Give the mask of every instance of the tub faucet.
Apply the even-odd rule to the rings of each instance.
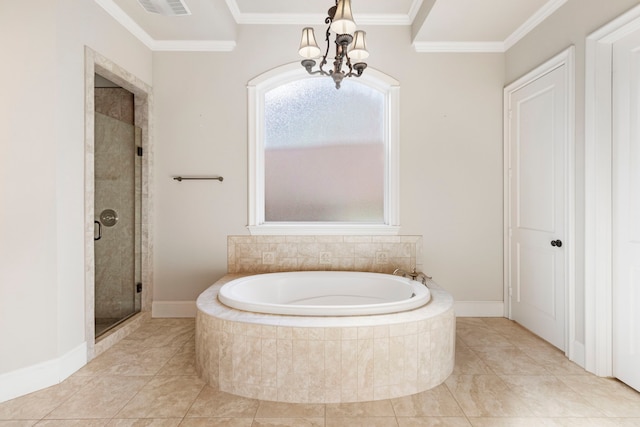
[[[426,287],[427,285],[426,281],[432,279],[432,277],[425,274],[426,273],[420,272],[419,272],[413,280],[415,280],[419,278],[421,278],[421,281]],[[414,271],[415,273],[415,270]]]
[[[406,277],[410,274],[405,271],[405,270],[398,268],[396,268],[393,273],[393,275],[397,275],[399,276]]]
[[[399,268],[395,269],[393,273],[394,275],[398,275],[404,277],[409,277],[413,280],[418,280],[418,278],[420,278],[422,283],[426,286],[426,281],[432,279],[432,277],[431,276],[427,276],[425,273],[421,272],[417,272],[415,268],[413,268],[412,272],[409,273],[402,269]]]

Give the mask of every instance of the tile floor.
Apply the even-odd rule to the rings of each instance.
[[[206,385],[197,377],[194,366],[194,319],[151,319],[122,341],[95,359],[61,384],[0,404],[0,426],[224,426],[233,427],[300,426],[349,427],[480,426],[484,427],[521,426],[640,426],[640,394],[615,380],[595,377],[567,360],[560,352],[509,320],[496,318],[459,318],[457,325],[458,338],[455,370],[445,383],[431,390],[409,397],[373,402],[345,404],[284,404],[243,398],[217,391]]]

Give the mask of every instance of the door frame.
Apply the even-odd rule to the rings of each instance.
[[[612,308],[613,296],[612,229],[613,231],[612,164],[613,156],[612,99],[613,95],[612,84],[613,71],[612,66],[613,44],[632,32],[640,30],[640,6],[636,6],[591,34],[586,38],[585,80],[585,226],[585,369],[599,376],[613,376],[613,313]]]
[[[511,94],[541,77],[563,66],[565,67],[566,97],[566,115],[567,131],[566,139],[564,188],[565,192],[565,233],[563,237],[565,261],[565,354],[572,360],[578,360],[582,357],[583,349],[581,345],[576,342],[575,299],[575,58],[575,47],[571,46],[504,88],[503,121],[503,145],[504,225],[503,255],[504,259],[504,316],[511,319],[511,249],[510,222],[511,218],[510,155],[510,98]]]
[[[153,186],[151,169],[153,148],[153,139],[152,135],[153,123],[151,113],[153,109],[152,87],[112,61],[85,45],[85,102],[84,106],[85,120],[85,151],[84,155],[85,167],[85,222],[84,227],[85,257],[85,340],[87,347],[87,361],[91,360],[107,349],[140,324],[149,314],[151,310],[153,290],[153,249],[150,232],[152,228],[152,202],[149,190]],[[95,315],[95,262],[94,239],[94,206],[95,196],[94,185],[95,119],[94,85],[96,72],[134,94],[134,125],[142,129],[142,145],[144,154],[142,158],[141,243],[141,267],[142,281],[141,312],[133,316],[117,327],[113,333],[102,335],[97,343],[95,339],[94,319]]]

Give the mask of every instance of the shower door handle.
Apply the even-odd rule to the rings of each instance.
[[[94,241],[100,240],[102,236],[102,226],[100,222],[96,220],[97,221],[93,221],[95,222],[93,223],[98,225],[98,234],[96,238],[95,233],[94,231]]]

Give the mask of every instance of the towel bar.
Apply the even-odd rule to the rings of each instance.
[[[217,180],[221,182],[223,181],[223,177],[222,176],[214,177],[186,177],[178,176],[172,178],[177,181],[180,182],[184,180]]]

